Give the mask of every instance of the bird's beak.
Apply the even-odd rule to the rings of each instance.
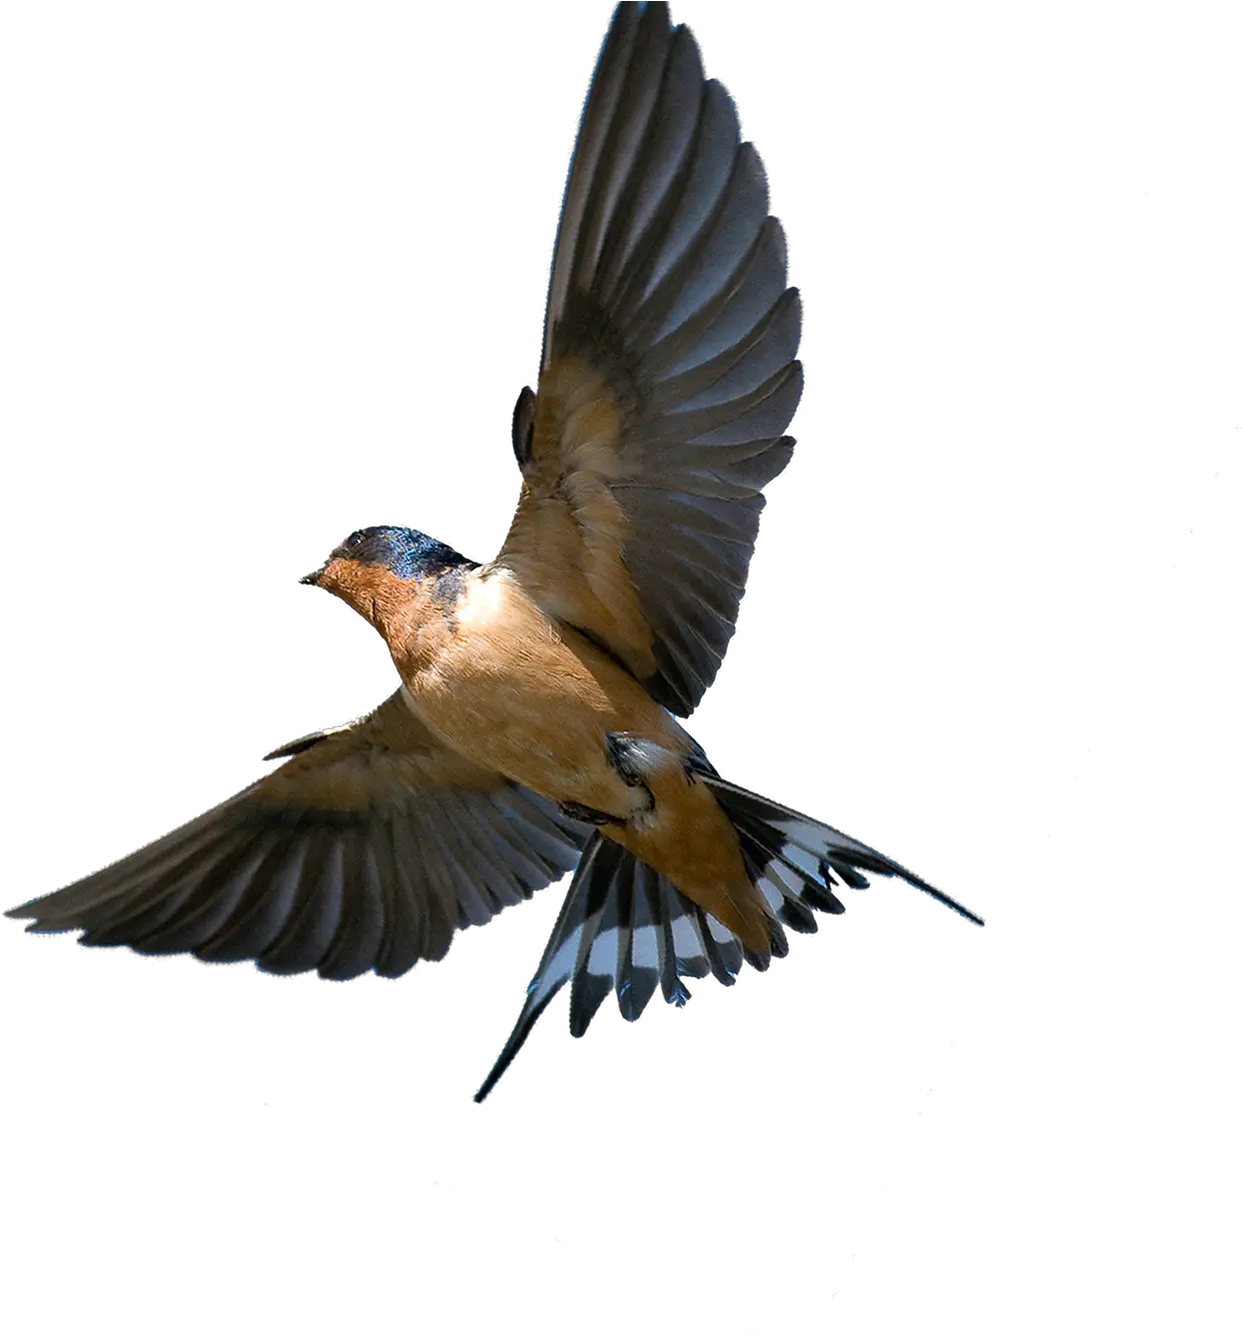
[[[318,569],[300,578],[299,583],[328,589],[331,592],[335,592],[335,577],[340,574],[339,562],[347,555],[339,548],[331,552],[327,558]],[[337,567],[333,580],[324,583],[329,571],[332,567]]]

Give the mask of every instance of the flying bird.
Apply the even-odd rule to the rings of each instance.
[[[497,557],[482,565],[415,529],[386,525],[354,531],[305,582],[335,594],[370,622],[388,645],[401,685],[379,708],[349,725],[306,735],[268,754],[283,764],[213,810],[96,874],[9,911],[36,932],[81,931],[85,945],[127,945],[144,954],[189,952],[206,961],[254,960],[263,971],[348,979],[370,970],[389,978],[446,955],[456,930],[487,921],[573,870],[568,893],[511,1035],[475,1099],[485,1098],[558,990],[570,984],[570,1032],[581,1035],[610,991],[626,1020],[636,1020],[657,991],[676,1006],[688,1000],[686,981],[711,975],[729,985],[745,962],[760,970],[787,951],[786,930],[814,932],[816,911],[841,914],[840,886],[865,887],[867,873],[899,877],[979,924],[977,915],[874,849],[720,776],[683,724],[715,677],[734,630],[768,483],[789,464],[795,441],[785,434],[801,395],[799,292],[786,284],[786,247],[757,150],[741,140],[735,108],[722,84],[705,76],[692,32],[671,24],[666,4],[618,4],[585,103],[569,173],[551,271],[537,390],[519,393],[510,434],[522,481],[517,511]]]

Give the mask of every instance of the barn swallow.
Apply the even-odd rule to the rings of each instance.
[[[866,886],[866,873],[899,877],[980,924],[978,916],[871,847],[721,777],[683,725],[718,672],[738,614],[768,483],[788,465],[795,442],[785,432],[801,396],[800,297],[786,282],[786,246],[756,149],[741,141],[734,105],[720,82],[705,79],[695,38],[659,4],[618,5],[586,101],[569,172],[550,277],[538,389],[520,391],[510,430],[523,485],[513,523],[496,559],[481,565],[415,529],[382,525],[353,532],[306,581],[343,599],[384,637],[401,684],[375,711],[344,727],[313,733],[268,754],[284,763],[233,798],[111,867],[11,911],[39,933],[82,929],[85,945],[128,945],[140,953],[191,952],[204,961],[254,960],[263,971],[348,979],[369,970],[390,978],[445,955],[456,930],[484,922],[575,868],[569,890],[513,1031],[475,1099],[487,1096],[556,992],[570,983],[570,1032],[581,1036],[610,990],[626,1020],[637,1019],[656,992],[682,1006],[693,977],[732,983],[745,961],[760,970],[787,951],[786,930],[815,931],[815,912],[842,913],[839,888]]]

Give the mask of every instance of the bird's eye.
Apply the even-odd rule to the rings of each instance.
[[[347,540],[347,547],[352,548],[356,548],[361,542],[364,536],[361,531],[355,531]]]

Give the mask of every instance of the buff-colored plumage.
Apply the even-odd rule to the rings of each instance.
[[[318,581],[370,620],[387,642],[413,714],[448,748],[557,802],[588,807],[618,818],[599,829],[668,879],[730,929],[753,951],[767,953],[769,932],[762,902],[743,864],[736,835],[712,793],[675,764],[648,778],[649,795],[626,783],[608,759],[602,740],[610,733],[635,733],[685,760],[693,754],[693,740],[669,713],[654,703],[633,676],[572,627],[557,622],[539,607],[502,559],[467,576],[451,611],[436,602],[433,585],[399,578],[380,568],[332,562]]]

